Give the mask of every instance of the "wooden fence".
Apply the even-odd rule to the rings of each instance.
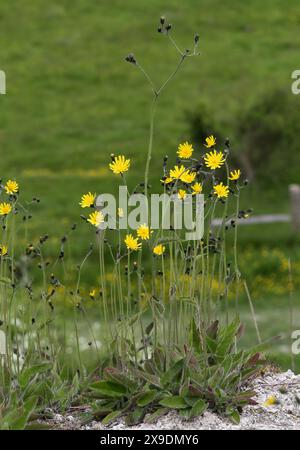
[[[289,186],[290,210],[290,214],[267,214],[252,216],[248,218],[244,219],[238,219],[238,224],[241,225],[262,224],[275,223],[291,223],[292,228],[295,232],[299,231],[300,227],[300,185],[294,184]],[[212,226],[217,226],[222,223],[222,219],[217,218],[212,221]]]

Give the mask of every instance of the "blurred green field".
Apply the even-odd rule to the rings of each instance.
[[[235,119],[271,85],[290,92],[291,72],[299,67],[299,38],[300,12],[297,2],[278,0],[251,0],[245,3],[238,0],[192,0],[184,2],[178,0],[158,1],[119,0],[103,1],[68,0],[52,1],[12,0],[0,5],[1,69],[7,73],[7,95],[0,97],[1,175],[3,179],[16,178],[21,185],[22,197],[29,200],[34,196],[41,198],[41,203],[33,208],[33,218],[29,224],[31,240],[48,232],[50,236],[49,249],[54,244],[59,252],[59,239],[75,221],[80,224],[72,243],[72,257],[77,263],[95,237],[92,231],[79,217],[81,211],[78,205],[81,194],[87,191],[116,193],[116,179],[107,167],[111,153],[123,153],[132,158],[129,183],[132,187],[141,180],[147,149],[150,91],[140,72],[123,60],[131,50],[159,85],[177,63],[177,55],[166,38],[156,32],[158,17],[163,14],[174,24],[174,35],[182,48],[191,48],[194,32],[200,33],[201,57],[188,59],[182,71],[163,94],[158,110],[150,182],[158,187],[163,155],[169,153],[174,161],[178,143],[189,138],[189,125],[185,115],[204,101],[209,104],[216,120],[230,138],[234,149],[239,149],[234,127]],[[254,293],[254,302],[279,313],[263,323],[276,334],[282,331],[281,315],[287,315],[287,273],[278,278],[278,271],[269,262],[273,255],[264,256],[264,249],[269,253],[276,249],[296,264],[300,261],[299,238],[293,237],[288,224],[241,228],[240,249],[244,272]],[[277,184],[265,191],[251,185],[241,207],[254,207],[256,213],[283,213],[288,211],[287,186]],[[271,277],[282,289],[278,293],[270,283],[266,293],[261,287],[261,279]],[[83,274],[90,283],[94,276],[87,271]],[[247,251],[253,254],[247,261]],[[295,322],[300,321],[299,310]]]
[[[174,33],[182,48],[191,46],[194,32],[199,31],[202,57],[187,60],[184,69],[161,98],[158,112],[152,173],[158,176],[161,166],[161,158],[165,153],[174,154],[179,142],[188,137],[188,125],[185,118],[186,111],[197,107],[197,102],[203,99],[211,103],[215,116],[223,124],[224,134],[230,136],[234,147],[238,147],[232,127],[235,116],[268,86],[275,85],[290,90],[290,74],[298,66],[299,56],[297,34],[300,22],[300,12],[296,2],[287,3],[283,0],[251,1],[244,3],[237,1],[200,0],[187,2],[154,0],[150,2],[112,0],[111,2],[75,0],[40,2],[14,0],[0,5],[1,67],[7,75],[7,95],[1,97],[1,117],[2,177],[17,177],[27,198],[37,194],[42,200],[37,226],[61,232],[62,224],[74,221],[78,215],[78,197],[88,189],[100,191],[114,190],[115,179],[107,168],[110,153],[124,153],[133,158],[130,183],[139,182],[139,173],[143,169],[148,133],[149,88],[139,72],[123,61],[127,53],[132,51],[157,82],[164,80],[178,59],[176,53],[165,38],[156,32],[157,20],[164,13],[174,25]],[[262,192],[256,210],[264,211],[268,200]],[[286,208],[280,203],[271,206],[274,210]]]

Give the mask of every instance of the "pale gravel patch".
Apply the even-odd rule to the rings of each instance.
[[[153,424],[144,423],[131,427],[126,426],[123,420],[117,420],[108,427],[104,427],[100,422],[93,421],[87,425],[82,425],[78,417],[70,414],[64,416],[57,414],[48,423],[54,426],[52,428],[67,429],[94,430],[210,430],[277,430],[279,429],[300,430],[300,375],[295,375],[290,369],[287,372],[271,374],[265,376],[254,380],[251,387],[256,393],[255,399],[258,404],[254,406],[248,406],[244,408],[239,425],[234,425],[227,419],[219,416],[209,411],[205,412],[204,415],[195,419],[188,421],[183,420],[176,412],[170,412]],[[269,396],[275,396],[279,404],[267,407],[263,404]]]

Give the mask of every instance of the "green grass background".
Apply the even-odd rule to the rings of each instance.
[[[186,119],[186,111],[195,110],[202,101],[209,103],[214,116],[238,152],[240,147],[233,130],[236,118],[272,85],[290,92],[291,74],[300,64],[299,39],[300,11],[298,2],[293,0],[251,0],[244,2],[237,0],[167,0],[110,0],[51,0],[11,0],[0,4],[0,69],[5,71],[7,79],[7,94],[0,97],[0,112],[1,175],[3,179],[16,178],[20,183],[23,198],[40,197],[41,202],[30,224],[32,239],[49,232],[51,242],[59,246],[58,237],[62,236],[73,222],[80,222],[79,198],[85,191],[116,192],[116,178],[108,171],[109,153],[123,153],[133,159],[130,180],[132,186],[139,182],[144,168],[148,134],[150,91],[140,72],[123,60],[131,50],[157,83],[163,82],[177,62],[178,56],[166,38],[156,32],[158,19],[163,13],[174,26],[174,35],[182,48],[192,48],[194,31],[199,33],[201,57],[188,59],[182,71],[162,95],[158,111],[150,182],[157,184],[164,154],[175,155],[178,143],[189,138],[189,125]],[[253,261],[261,260],[263,265],[255,268],[267,277],[273,266],[266,264],[257,249],[278,249],[297,263],[300,259],[299,240],[292,236],[289,226],[271,225],[241,229],[240,254],[250,248],[253,252]],[[276,334],[283,329],[282,317],[288,317],[287,293],[265,293],[258,289],[253,301],[261,311],[261,321],[267,335]],[[288,212],[287,187],[279,183],[266,190],[251,186],[242,206],[254,208],[256,213]],[[78,261],[94,236],[85,223],[81,223],[72,244],[73,257]],[[252,263],[244,264],[245,275],[255,283]],[[288,282],[284,276],[277,281],[283,286]],[[294,322],[300,324],[299,310]],[[295,302],[299,304],[299,298],[295,293]],[[285,148],[282,158],[288,157]]]

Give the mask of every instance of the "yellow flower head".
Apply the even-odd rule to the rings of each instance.
[[[239,168],[238,170],[234,170],[230,172],[230,174],[229,179],[235,181],[239,179],[241,175],[241,172]]]
[[[197,182],[193,185],[192,186],[193,193],[192,191],[193,196],[194,195],[203,193],[202,192],[202,184],[201,184]]]
[[[94,211],[96,212],[91,213],[88,218],[87,221],[96,227],[99,227],[104,221],[104,217],[102,213],[103,212],[98,211]]]
[[[191,157],[194,150],[192,144],[187,143],[189,142],[184,142],[184,143],[179,145],[177,153],[179,157],[183,159],[187,159]]]
[[[10,213],[12,209],[12,207],[10,203],[7,203],[5,202],[0,204],[0,215],[6,215]]]
[[[124,213],[123,209],[119,207],[117,211],[117,214],[119,218],[123,218],[124,217]]]
[[[267,398],[265,402],[264,401],[263,406],[270,407],[268,406],[272,406],[278,403],[278,402],[277,398],[273,395],[271,395],[271,396]]]
[[[150,239],[150,235],[154,232],[145,224],[141,224],[138,228],[137,231],[137,235],[140,239],[145,240],[146,240]]]
[[[173,178],[169,177],[167,177],[164,179],[159,180],[164,184],[170,184],[173,180]]]
[[[6,193],[10,195],[15,194],[19,191],[19,187],[18,183],[14,180],[8,180],[5,186],[4,186]]]
[[[0,245],[0,257],[2,256],[6,256],[8,252],[8,248],[4,245]]]
[[[178,198],[178,199],[183,200],[186,198],[186,191],[182,189],[180,189],[177,194]]]
[[[229,190],[228,186],[225,185],[221,182],[213,187],[214,191],[214,194],[217,195],[218,198],[227,198],[229,194]]]
[[[88,193],[83,195],[79,204],[82,208],[91,207],[93,206],[96,198],[96,194],[91,194],[93,193],[89,192]]]
[[[211,147],[215,146],[216,142],[216,140],[214,136],[213,135],[209,135],[211,136],[206,137],[205,142],[207,143],[203,144],[208,148],[212,148]]]
[[[120,156],[114,157],[113,162],[109,164],[110,169],[112,170],[114,174],[122,174],[128,171],[130,166],[130,159],[125,159],[125,156],[121,155],[123,156]]]
[[[165,246],[161,244],[156,245],[153,249],[153,253],[158,256],[160,256],[164,254],[165,250]]]
[[[193,182],[194,181],[196,177],[196,173],[195,172],[185,171],[180,178],[182,182],[189,184]]]
[[[93,299],[94,299],[94,298],[96,294],[96,290],[94,289],[92,289],[89,293],[90,298]]]
[[[132,250],[136,251],[140,249],[141,245],[141,244],[142,243],[138,242],[138,238],[135,238],[131,235],[133,234],[127,234],[124,240],[125,243],[128,250]]]
[[[204,158],[205,164],[207,167],[213,170],[219,168],[224,164],[225,160],[224,155],[222,152],[217,152],[216,150],[206,153],[206,154]]]
[[[180,166],[176,166],[172,169],[170,171],[170,178],[177,180],[181,179],[182,176],[186,170],[184,166],[182,165]]]

